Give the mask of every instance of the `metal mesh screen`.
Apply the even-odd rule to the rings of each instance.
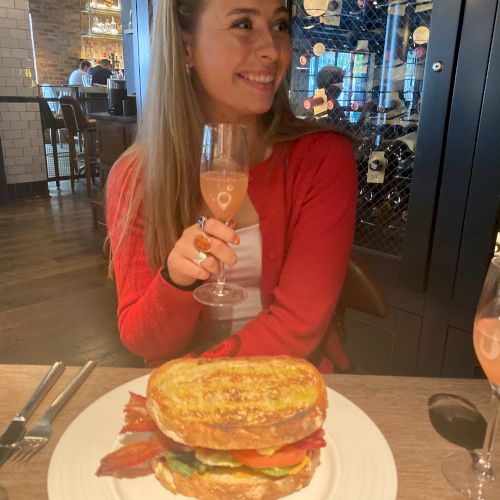
[[[50,134],[50,129],[44,130],[44,146],[48,181],[56,181],[55,158],[55,154],[57,157],[60,180],[70,179],[70,157],[69,146],[67,136],[67,130],[63,129],[57,132],[56,151],[53,151]],[[83,145],[79,135],[75,136],[77,155],[77,161],[78,173],[77,178],[85,178],[83,170],[84,166],[83,149]]]
[[[402,1],[352,0],[292,0],[292,31],[293,49],[290,94],[292,109],[297,116],[306,119],[314,119],[337,127],[355,137],[358,172],[358,205],[355,244],[401,258],[405,236],[422,92],[422,87],[433,2],[425,0]]]

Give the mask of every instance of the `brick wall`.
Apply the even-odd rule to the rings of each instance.
[[[60,85],[68,82],[69,75],[79,64],[81,49],[81,37],[80,0],[29,0],[30,11],[32,18],[39,84],[45,83]]]
[[[0,102],[0,131],[6,175],[8,184],[30,183],[47,180],[43,149],[43,140],[38,103],[12,103]],[[28,17],[28,0],[0,0],[0,96],[16,96],[33,97],[37,95],[34,78],[34,73]]]

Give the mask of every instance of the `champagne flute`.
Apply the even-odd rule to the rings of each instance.
[[[450,484],[457,490],[467,497],[479,500],[485,500],[500,499],[500,471],[494,471],[491,461],[492,452],[499,412],[500,390],[500,257],[496,256],[491,260],[475,316],[473,334],[473,343],[476,354],[490,384],[491,390],[491,413],[482,450],[474,453],[463,450],[454,453],[447,457],[442,466],[443,473]]]
[[[233,218],[246,195],[248,184],[248,150],[247,129],[244,125],[224,123],[223,124],[205,125],[203,134],[202,151],[200,169],[200,187],[203,198],[213,216],[227,224]],[[233,283],[226,282],[223,262],[219,262],[219,272],[215,282],[210,282],[200,286],[194,292],[194,297],[203,304],[214,306],[231,306],[248,298],[245,289]]]

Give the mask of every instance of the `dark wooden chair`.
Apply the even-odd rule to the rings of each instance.
[[[56,185],[58,189],[60,185],[59,157],[58,154],[58,131],[65,128],[64,118],[59,116],[55,116],[46,99],[40,97],[39,102],[43,132],[50,131],[50,136],[54,165]]]
[[[353,250],[352,252],[346,277],[340,298],[337,305],[337,308],[343,316],[347,308],[353,309],[382,318],[386,316],[388,309],[387,299],[384,291],[360,253]]]
[[[95,120],[87,118],[82,109],[77,99],[71,96],[63,96],[59,98],[66,128],[68,129],[68,139],[70,154],[71,186],[74,191],[74,182],[75,176],[79,174],[78,165],[78,156],[76,148],[75,136],[80,133],[83,140],[83,149],[84,167],[87,184],[87,192],[90,197],[92,190],[92,185],[95,181],[95,173],[97,166],[96,139],[96,124]]]
[[[329,326],[329,333],[325,336],[324,345],[315,353],[316,357],[312,357],[313,362],[321,360],[317,357],[317,352],[322,352],[321,349],[325,349],[328,357],[333,361],[336,371],[351,373],[356,371],[355,363],[350,363],[349,359],[339,352],[344,351],[339,347],[346,341],[348,334],[345,325],[345,315],[347,309],[351,309],[382,318],[386,316],[388,311],[388,305],[385,293],[379,282],[372,272],[360,253],[353,250],[351,256],[346,276],[342,290]]]

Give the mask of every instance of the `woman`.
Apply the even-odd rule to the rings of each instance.
[[[356,172],[350,140],[338,133],[321,131],[317,125],[297,120],[291,112],[283,83],[291,55],[288,14],[282,0],[159,0],[153,39],[149,99],[136,143],[114,166],[108,182],[108,225],[118,297],[118,322],[122,341],[129,350],[145,358],[148,367],[194,351],[206,355],[269,355],[286,354],[315,360],[327,372],[332,365],[324,356],[327,328],[345,277],[353,235],[356,194]],[[238,122],[248,126],[251,157],[249,190],[232,228],[210,217],[203,228],[210,241],[210,256],[200,263],[193,239],[203,233],[196,221],[203,209],[199,186],[199,165],[202,127],[205,122]],[[250,293],[249,304],[229,310],[233,317],[225,318],[195,302],[191,290],[217,272],[217,259],[232,267],[235,276],[245,275]],[[335,335],[328,340],[334,358],[345,368],[349,364]]]

